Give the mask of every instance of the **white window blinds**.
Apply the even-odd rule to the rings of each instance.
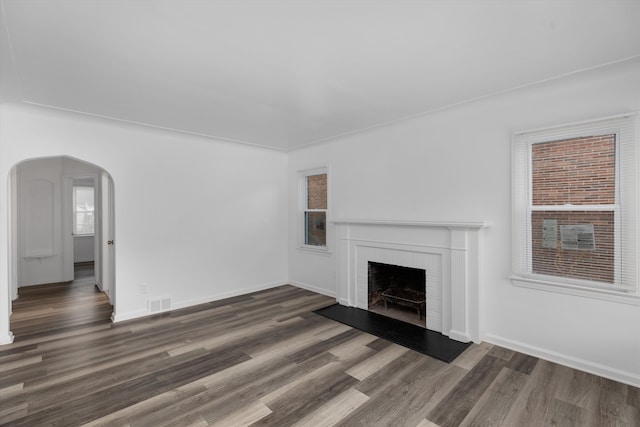
[[[544,283],[637,293],[638,273],[639,173],[638,126],[637,113],[545,129],[518,133],[513,136],[512,147],[512,266],[514,278],[539,280]]]

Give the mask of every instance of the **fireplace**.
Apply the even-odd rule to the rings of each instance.
[[[377,263],[423,271],[418,279],[422,284],[425,295],[425,312],[418,313],[416,306],[421,306],[421,299],[413,296],[407,299],[405,307],[398,303],[396,291],[388,292],[387,307],[403,310],[412,323],[418,321],[421,326],[441,333],[455,340],[480,342],[482,326],[480,312],[482,230],[488,225],[484,222],[448,222],[368,220],[341,220],[332,219],[331,223],[335,226],[337,247],[336,264],[337,280],[336,297],[339,304],[369,310],[369,263]],[[375,311],[384,306],[384,298],[382,304],[370,310]]]
[[[409,323],[423,327],[427,327],[426,322],[426,269],[415,268],[369,261],[368,266],[368,310]]]

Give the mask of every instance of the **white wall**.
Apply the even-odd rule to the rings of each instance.
[[[94,236],[86,236],[74,236],[73,240],[74,252],[74,263],[86,262],[90,262],[95,260],[95,241]]]
[[[147,298],[171,295],[174,307],[198,303],[284,283],[287,279],[287,234],[286,153],[87,117],[31,107],[3,104],[0,108],[0,200],[7,201],[8,180],[12,166],[26,159],[65,155],[98,165],[110,173],[115,185],[116,305],[116,321],[147,314]],[[0,294],[7,295],[7,228],[0,227]],[[0,342],[8,340],[8,305],[3,295],[0,310]],[[0,224],[7,224],[7,210],[0,210]],[[141,284],[146,284],[147,294],[141,293]]]
[[[510,136],[515,131],[545,127],[640,110],[640,59],[564,78],[422,116],[414,119],[348,136],[335,141],[300,149],[289,154],[289,191],[296,195],[296,171],[326,165],[331,167],[331,216],[338,219],[381,219],[490,221],[484,240],[486,251],[481,290],[481,330],[485,340],[640,386],[640,306],[514,287],[510,281]],[[318,255],[296,249],[296,222],[290,221],[289,277],[292,282],[335,295],[335,260],[333,255]],[[297,213],[297,197],[290,197],[289,210],[292,219]]]

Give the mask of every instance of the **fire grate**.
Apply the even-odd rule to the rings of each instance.
[[[422,320],[422,310],[425,309],[426,301],[426,293],[406,288],[403,289],[399,288],[391,288],[382,292],[381,296],[384,302],[385,308],[386,310],[388,307],[388,303],[392,303],[416,309],[419,319]]]

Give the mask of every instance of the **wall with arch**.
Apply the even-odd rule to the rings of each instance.
[[[274,286],[287,282],[287,206],[286,181],[287,156],[284,152],[237,144],[27,105],[3,104],[0,108],[0,199],[3,207],[0,211],[0,225],[11,220],[11,207],[18,203],[11,185],[14,165],[29,159],[66,156],[96,165],[109,172],[115,185],[116,299],[115,321],[148,314],[148,299],[170,297],[173,309]],[[14,272],[9,271],[11,260],[9,238],[15,238],[13,227],[0,227],[0,343],[9,342],[10,285]]]

